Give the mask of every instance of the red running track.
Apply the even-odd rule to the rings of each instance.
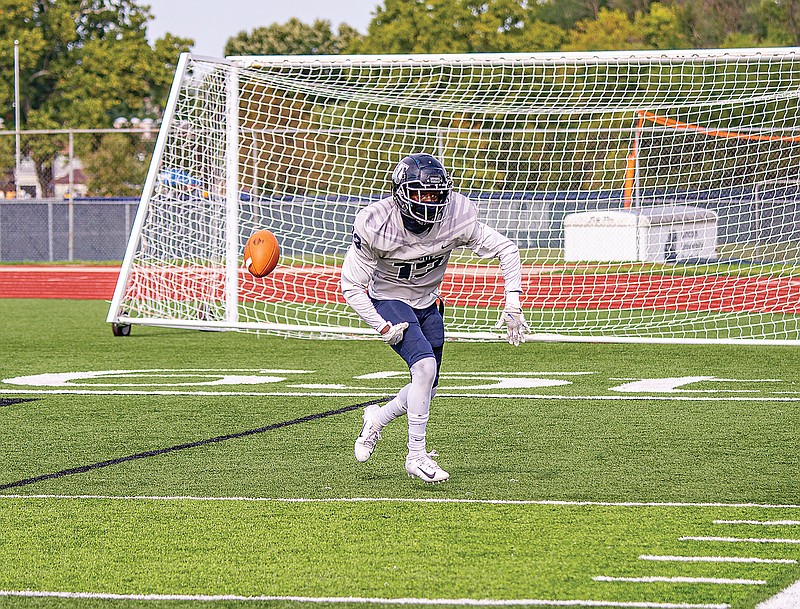
[[[800,314],[800,278],[737,277],[729,276],[671,276],[644,274],[542,274],[542,270],[529,267],[523,272],[526,309],[587,309],[591,310],[642,309],[685,311],[776,313]],[[112,299],[119,271],[118,267],[100,267],[0,266],[0,298]],[[299,303],[342,302],[337,273],[332,269],[280,268],[264,280],[256,280],[244,272],[240,277],[244,300],[286,300]],[[502,278],[495,272],[477,276],[455,270],[446,276],[442,291],[452,306],[498,307],[502,305]],[[222,298],[221,289],[209,294],[206,278],[211,271],[199,269],[197,273],[185,270],[180,273],[190,293],[182,297],[196,299],[203,293],[205,297]],[[138,296],[147,298],[148,284],[155,288],[164,281],[177,284],[178,272],[158,271],[143,280]]]
[[[21,266],[0,266],[0,298],[43,298],[66,299],[100,299],[111,300],[119,273],[119,267],[50,266]]]

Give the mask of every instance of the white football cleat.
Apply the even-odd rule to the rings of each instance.
[[[427,483],[437,483],[445,481],[449,478],[449,473],[442,469],[431,457],[436,455],[435,450],[430,453],[424,453],[413,456],[409,454],[406,459],[405,464],[405,469],[409,477],[415,477]]]
[[[380,432],[382,428],[378,420],[378,411],[380,407],[377,405],[370,405],[365,408],[363,416],[364,423],[354,446],[354,453],[355,459],[359,462],[364,462],[368,460],[372,454],[375,448],[377,440],[381,439]]]

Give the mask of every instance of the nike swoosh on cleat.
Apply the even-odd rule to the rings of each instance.
[[[428,472],[421,468],[418,468],[418,470],[430,479],[433,479],[435,477],[436,473],[435,471],[431,473]]]

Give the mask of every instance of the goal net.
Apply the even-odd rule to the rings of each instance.
[[[257,331],[307,337],[375,337],[344,302],[339,290],[339,272],[357,210],[389,194],[390,171],[405,154],[427,151],[441,160],[453,177],[456,189],[473,198],[481,220],[510,237],[520,247],[523,266],[523,306],[535,338],[550,340],[800,343],[800,49],[725,50],[531,54],[202,58],[181,56],[108,318],[116,327],[140,324]],[[456,249],[441,289],[450,338],[499,339],[494,325],[503,302],[503,286],[497,263]],[[269,276],[256,280],[243,268],[242,251],[249,234],[263,227],[274,232],[281,246],[280,264]]]

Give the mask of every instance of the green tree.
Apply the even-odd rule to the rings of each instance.
[[[676,0],[676,5],[681,7],[683,17],[692,37],[694,48],[714,48],[721,47],[728,36],[734,34],[752,34],[756,26],[749,11],[750,7],[754,4],[753,0]]]
[[[759,40],[762,45],[769,46],[795,46],[800,45],[800,0],[762,0],[752,6],[751,13],[756,24]]]
[[[558,50],[567,39],[567,35],[564,29],[541,18],[541,5],[520,0],[494,0],[484,3],[474,0],[467,3],[472,19],[462,24],[463,38],[468,42],[465,52],[530,52]]]
[[[579,22],[571,33],[570,41],[563,46],[563,50],[570,51],[625,50],[640,49],[645,48],[646,44],[643,34],[627,16],[623,11],[615,10],[601,9],[596,19],[586,19]]]
[[[135,196],[141,193],[147,170],[148,161],[152,151],[152,143],[137,134],[123,133],[104,134],[91,145],[87,146],[82,158],[89,180],[87,185],[90,194],[94,196]]]
[[[660,49],[671,49],[692,48],[691,35],[686,25],[682,20],[679,8],[655,2],[651,4],[648,11],[636,14],[634,18],[634,26],[641,34],[647,48]]]
[[[456,10],[460,11],[460,18],[453,29],[457,33],[454,37],[462,41],[464,52],[500,52],[513,51],[513,38],[517,37],[524,27],[526,12],[517,0],[493,0],[489,2],[481,2],[477,0],[461,3],[456,3]],[[440,14],[437,18],[444,18],[447,8],[444,2],[440,9],[445,14]]]
[[[312,25],[308,25],[295,18],[291,18],[284,24],[275,23],[268,26],[254,28],[250,33],[243,31],[228,39],[224,49],[224,55],[326,55],[346,53],[362,36],[357,30],[346,24],[341,24],[337,33],[333,32],[330,21],[316,19]]]
[[[569,33],[559,26],[537,19],[527,20],[521,31],[510,34],[512,50],[519,52],[544,52],[560,50],[569,38]]]
[[[608,3],[603,0],[543,0],[537,4],[538,18],[544,21],[558,26],[566,30],[572,30],[578,22],[597,17],[601,8],[605,8]]]
[[[455,0],[385,0],[384,6],[377,6],[375,15],[368,27],[367,36],[356,46],[359,53],[393,53],[463,52],[466,43],[457,39],[459,27],[465,19],[469,20],[468,12],[462,7],[458,7]],[[443,4],[449,4],[452,10],[447,19],[442,19],[442,8]]]
[[[652,1],[650,0],[608,0],[607,4],[607,8],[614,10],[619,10],[625,12],[629,19],[634,20],[637,16],[650,12]]]
[[[386,0],[383,6],[377,7],[375,16],[369,26],[367,35],[355,48],[362,53],[450,53],[515,52],[557,50],[566,38],[564,29],[539,17],[540,5],[521,0]]]
[[[0,107],[8,109],[2,117],[7,125],[13,120],[13,106],[7,102],[13,98],[13,46],[8,43],[17,38],[20,42],[20,97],[21,125],[25,130],[44,129],[91,128],[110,126],[115,117],[136,114],[144,117],[159,118],[179,53],[188,50],[193,41],[167,35],[151,47],[146,40],[146,22],[152,18],[147,7],[140,6],[133,0],[5,0],[0,15],[0,40],[8,41],[0,53]],[[66,147],[66,136],[53,138],[25,138],[23,153],[32,159],[45,195],[52,195],[53,161]]]

